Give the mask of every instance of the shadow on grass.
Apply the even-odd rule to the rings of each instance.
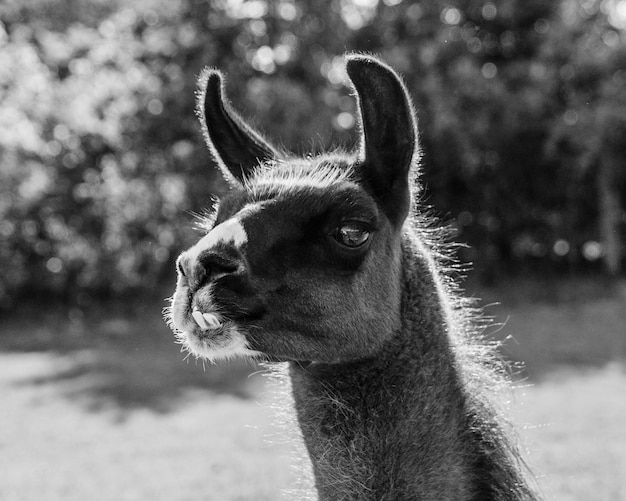
[[[175,409],[177,403],[192,389],[206,390],[213,393],[224,393],[247,399],[254,395],[258,379],[249,375],[259,370],[251,362],[241,361],[224,362],[219,365],[204,364],[181,352],[170,330],[160,318],[160,305],[145,305],[132,312],[100,312],[83,316],[76,311],[32,314],[24,313],[3,322],[0,337],[0,351],[45,351],[54,355],[53,370],[22,379],[19,384],[54,385],[67,397],[78,401],[93,410],[114,406],[122,411],[143,408],[165,413]]]

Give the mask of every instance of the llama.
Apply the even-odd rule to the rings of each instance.
[[[203,222],[207,234],[177,259],[177,284],[170,311],[170,323],[183,347],[198,357],[212,361],[237,356],[287,362],[297,418],[313,468],[317,492],[320,500],[536,500],[536,495],[525,479],[523,464],[493,397],[494,390],[507,384],[491,345],[481,340],[480,321],[468,301],[461,299],[446,269],[443,248],[418,203],[419,148],[415,115],[409,95],[399,76],[384,63],[371,56],[349,55],[345,66],[358,103],[360,138],[354,153],[333,152],[298,159],[274,147],[242,120],[225,99],[223,77],[218,70],[205,70],[200,79],[198,112],[209,149],[231,188]]]

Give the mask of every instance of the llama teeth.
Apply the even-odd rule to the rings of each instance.
[[[208,313],[204,313],[202,316],[208,326],[209,329],[215,329],[221,326],[221,323],[215,315]]]
[[[202,314],[199,310],[195,310],[191,312],[194,319],[201,329],[205,330],[209,329],[209,326],[205,320],[205,319]]]

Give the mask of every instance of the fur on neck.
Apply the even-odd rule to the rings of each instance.
[[[320,499],[468,499],[516,500],[535,499],[519,471],[521,460],[507,426],[496,405],[500,391],[509,387],[493,347],[479,338],[484,326],[469,315],[467,307],[454,291],[452,283],[441,276],[415,229],[406,229],[402,247],[403,272],[402,311],[403,324],[377,357],[344,364],[312,364],[292,363],[290,371],[297,415],[312,462]]]

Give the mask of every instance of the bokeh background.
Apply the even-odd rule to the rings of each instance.
[[[344,74],[342,54],[350,50],[378,54],[403,74],[418,111],[422,147],[425,202],[453,231],[461,264],[474,263],[464,284],[469,294],[481,298],[496,322],[487,334],[504,342],[502,354],[516,363],[513,375],[519,388],[509,397],[529,462],[547,499],[626,500],[626,282],[624,278],[626,213],[626,0],[311,0],[3,0],[0,4],[0,500],[63,499],[272,500],[296,485],[291,444],[275,424],[274,407],[282,391],[244,362],[205,366],[182,355],[159,315],[174,287],[174,257],[198,238],[193,221],[225,187],[204,146],[194,113],[196,77],[205,65],[228,73],[227,91],[236,108],[276,142],[296,153],[355,145],[354,103]],[[292,489],[286,499],[300,498]]]

